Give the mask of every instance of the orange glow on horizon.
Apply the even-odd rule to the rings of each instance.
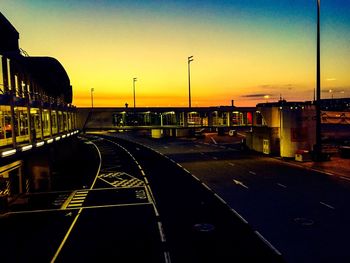
[[[133,101],[132,79],[137,76],[136,89],[136,106],[188,106],[188,86],[187,57],[193,55],[194,60],[191,64],[191,94],[193,106],[206,106],[229,105],[233,99],[238,106],[254,106],[260,102],[265,102],[264,95],[269,95],[269,101],[278,100],[281,96],[287,100],[295,100],[304,101],[313,99],[316,76],[316,58],[315,27],[309,17],[291,23],[288,17],[280,17],[276,12],[276,17],[267,17],[265,13],[259,13],[241,12],[233,8],[234,15],[209,9],[202,13],[183,9],[182,4],[164,5],[165,11],[145,5],[139,9],[128,3],[111,3],[111,8],[96,6],[94,1],[84,7],[78,4],[63,5],[49,1],[46,7],[27,3],[10,3],[3,7],[7,16],[20,33],[20,46],[32,56],[52,56],[60,61],[68,73],[73,89],[73,104],[79,107],[87,107],[91,105],[90,89],[94,88],[94,103],[95,107],[112,106],[123,107],[126,102],[132,107]],[[322,35],[321,84],[323,90],[334,90],[339,97],[350,97],[350,60],[349,34],[348,27],[337,28]],[[247,3],[243,2],[239,4],[245,10]],[[315,10],[307,8],[308,16]],[[58,7],[46,10],[51,6]]]

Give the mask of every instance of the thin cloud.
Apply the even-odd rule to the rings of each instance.
[[[253,94],[243,95],[240,97],[249,98],[262,98],[267,95],[271,97],[273,95],[269,94],[265,94],[259,93],[261,94]]]

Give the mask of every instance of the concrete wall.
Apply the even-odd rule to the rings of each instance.
[[[314,105],[311,105],[296,109],[286,108],[281,109],[281,133],[280,137],[281,143],[281,157],[294,157],[296,151],[301,149],[311,151],[316,141],[315,139],[316,129],[316,122],[315,117],[316,113]]]
[[[248,132],[246,138],[246,143],[247,147],[258,152],[264,152],[264,140],[268,141],[269,147],[269,153],[271,154],[278,155],[279,153],[279,146],[280,148],[278,135],[279,133],[279,128],[273,128],[265,126],[257,127],[253,127],[252,132]]]

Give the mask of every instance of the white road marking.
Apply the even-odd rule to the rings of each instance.
[[[86,196],[79,196],[77,197],[75,196],[71,199],[74,200],[82,200],[86,199]]]
[[[81,204],[85,201],[83,200],[72,200],[68,206],[72,206],[70,205],[75,204],[77,203]]]
[[[229,164],[228,162],[228,165],[233,166],[235,166],[235,164],[230,162]]]
[[[160,235],[161,239],[162,242],[166,242],[166,240],[163,229],[162,224],[162,223],[158,221],[159,222],[157,222]]]
[[[272,249],[277,255],[281,256],[282,254],[268,241],[257,231],[254,231],[257,236],[261,238],[260,239]]]
[[[201,155],[205,155],[205,153],[201,152],[200,153]]]
[[[326,203],[322,202],[319,203],[331,209],[336,209],[334,207]]]
[[[212,137],[210,137],[214,144],[217,144],[216,140]]]
[[[233,179],[233,182],[237,185],[239,185],[247,189],[249,189],[249,187],[248,187],[242,182],[238,180]]]
[[[350,181],[350,178],[342,176],[340,176],[340,178],[345,180]]]
[[[255,175],[256,175],[256,173],[252,171],[249,171],[250,174]]]
[[[59,246],[56,252],[51,260],[51,263],[55,262],[58,256],[66,242],[80,215],[83,210],[83,208],[80,208],[71,225]],[[98,178],[98,176],[100,172],[102,164],[102,158],[101,153],[96,144],[92,143],[93,145],[96,149],[98,153],[99,157],[99,165],[93,182],[90,188],[90,190],[93,189],[94,186]],[[80,205],[76,204],[72,204],[68,207],[81,206],[81,203]],[[79,193],[88,193],[88,191],[79,191]]]
[[[213,160],[218,160],[218,158],[216,157],[212,157]]]
[[[277,184],[277,185],[283,188],[287,188],[288,187],[282,184],[278,183]]]

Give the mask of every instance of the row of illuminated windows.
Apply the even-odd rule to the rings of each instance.
[[[7,146],[19,143],[27,142],[31,143],[57,134],[67,132],[76,128],[76,116],[74,112],[70,112],[36,108],[20,107],[14,107],[12,111],[10,106],[2,105],[0,107],[0,146]]]
[[[145,126],[154,125],[185,125],[206,126],[210,125],[217,126],[240,125],[252,125],[252,112],[222,112],[214,111],[210,113],[201,113],[194,111],[186,113],[185,112],[179,113],[172,112],[158,113],[153,112],[133,113],[121,112],[113,115],[113,124],[117,126],[140,126],[147,125]]]

